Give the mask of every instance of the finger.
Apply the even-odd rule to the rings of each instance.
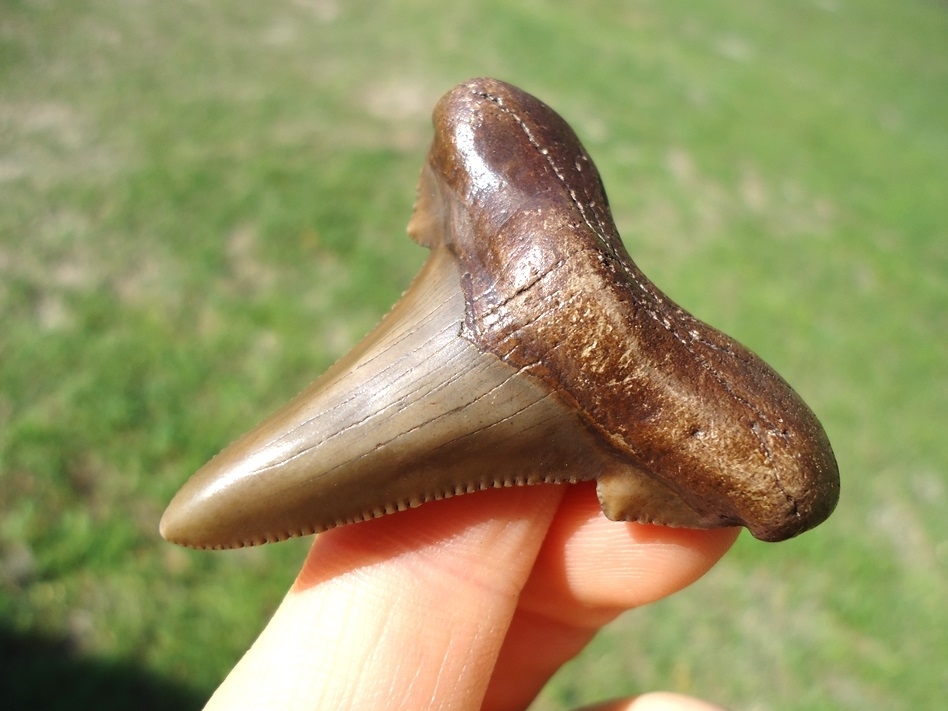
[[[518,598],[565,487],[537,486],[484,492],[433,503],[392,516],[330,531],[317,537],[300,577],[263,633],[214,696],[208,708],[287,709],[340,708],[355,709],[408,708],[479,709]]]
[[[576,711],[725,711],[722,707],[688,696],[667,692],[654,692],[633,698],[608,701],[592,706],[584,707]]]
[[[532,573],[521,596],[520,609],[576,627],[598,628],[622,612],[663,598],[691,584],[709,570],[727,551],[739,535],[740,529],[729,528],[706,531],[610,521],[604,517],[590,485],[576,485],[567,491],[542,546]]]
[[[652,602],[681,589],[701,576],[723,555],[738,535],[738,530],[697,531],[612,522],[603,518],[593,491],[581,485],[569,489],[548,532],[533,571],[524,588],[486,697],[484,709],[490,711],[525,708],[560,666],[580,652],[601,627],[623,611]]]

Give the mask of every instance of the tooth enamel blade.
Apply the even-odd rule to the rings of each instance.
[[[214,458],[189,480],[172,502],[161,521],[161,532],[168,540],[193,547],[224,548],[275,541],[373,517],[448,496],[496,486],[592,479],[614,464],[611,457],[566,404],[538,380],[524,374],[460,336],[465,312],[456,264],[444,247],[435,249],[421,274],[388,316],[356,348],[286,406]]]

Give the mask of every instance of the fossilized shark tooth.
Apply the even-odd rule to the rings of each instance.
[[[822,522],[834,509],[840,488],[836,461],[823,428],[796,392],[754,353],[680,309],[642,274],[625,250],[614,225],[599,174],[567,122],[539,100],[508,84],[477,78],[455,88],[441,99],[434,110],[434,140],[422,172],[409,234],[432,252],[425,266],[390,313],[358,346],[291,402],[211,460],[184,485],[163,515],[160,532],[169,540],[188,546],[222,548],[280,540],[378,516],[431,500],[490,487],[596,479],[602,508],[608,518],[702,528],[743,525],[761,540],[785,540]]]

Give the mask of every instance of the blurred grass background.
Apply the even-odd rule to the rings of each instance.
[[[472,75],[496,75],[540,96],[574,125],[601,170],[625,241],[643,270],[682,305],[754,348],[793,384],[821,417],[835,446],[843,476],[843,499],[835,516],[819,530],[782,545],[760,544],[746,536],[707,578],[669,601],[625,615],[557,676],[534,706],[539,711],[655,688],[678,689],[741,709],[933,709],[948,696],[948,377],[948,6],[931,0],[780,0],[468,3],[316,0],[239,1],[5,0],[0,8],[0,657],[0,693],[6,708],[198,708],[261,628],[294,577],[309,541],[227,553],[187,552],[160,541],[155,527],[163,507],[186,477],[220,448],[298,390],[363,335],[398,296],[426,255],[403,235],[430,132],[429,112],[440,94]]]

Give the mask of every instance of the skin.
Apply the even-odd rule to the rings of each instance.
[[[409,235],[432,252],[427,265],[387,318],[348,355],[288,405],[208,463],[180,491],[161,520],[164,537],[193,547],[235,547],[321,531],[455,495],[493,487],[595,479],[601,508],[609,519],[701,528],[745,526],[759,539],[779,542],[825,521],[839,500],[839,471],[828,438],[812,411],[779,375],[750,350],[679,308],[641,273],[626,251],[615,228],[598,172],[571,128],[551,108],[517,88],[492,79],[474,79],[445,94],[434,110],[434,140],[422,173]]]
[[[599,510],[589,482],[572,487],[540,486],[486,491],[434,503],[393,516],[333,530],[318,536],[300,575],[267,628],[211,699],[208,709],[367,709],[392,708],[509,711],[526,708],[554,671],[580,651],[599,629],[622,612],[660,599],[695,581],[726,552],[740,529],[700,531],[607,521]],[[676,694],[660,693],[602,703],[597,709],[707,711],[718,707]],[[648,640],[639,640],[644,655],[648,653]]]

